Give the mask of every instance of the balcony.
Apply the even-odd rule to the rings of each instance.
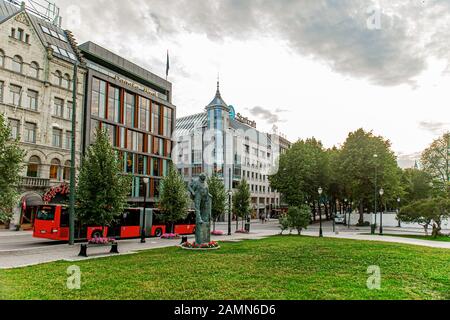
[[[26,177],[22,177],[21,180],[21,186],[29,188],[49,188],[50,186],[50,179],[42,178]]]

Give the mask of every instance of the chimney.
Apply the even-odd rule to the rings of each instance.
[[[24,1],[22,1],[21,4],[21,10],[25,10],[26,9],[26,5]]]

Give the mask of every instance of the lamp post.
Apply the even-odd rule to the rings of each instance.
[[[384,194],[384,190],[383,188],[379,190],[380,198],[380,205],[381,209],[380,214],[380,235],[383,235],[383,214],[384,210],[383,205],[382,198]]]
[[[147,200],[147,194],[148,190],[149,178],[145,177],[143,180],[145,186],[144,199],[144,210],[142,222],[141,235],[141,243],[146,243],[145,220],[146,216]]]
[[[321,198],[323,191],[324,190],[320,187],[318,190],[319,196],[318,204],[319,212],[319,218],[320,224],[319,237],[323,237],[322,221],[321,206]]]
[[[347,203],[348,201],[346,197],[344,200],[344,221],[346,226],[348,222],[347,221]]]
[[[351,220],[351,216],[353,209],[354,203],[353,200],[350,204],[350,209],[349,211],[347,225],[348,229],[350,229]]]
[[[375,234],[376,227],[377,221],[377,190],[378,192],[377,185],[377,173],[378,175],[377,168],[377,163],[375,163],[375,186],[374,205],[374,217],[372,217],[372,221],[371,234]],[[373,155],[375,162],[378,158],[378,155],[376,154]]]
[[[78,85],[78,61],[75,61],[74,66],[73,83],[72,114],[72,122],[71,145],[71,156],[70,179],[70,185],[69,208],[69,245],[73,246],[75,241],[75,190],[75,182],[76,176],[75,167],[76,157],[75,153],[76,145],[76,117]]]
[[[228,205],[229,205],[228,212],[228,236],[231,236],[231,222],[232,218],[231,217],[232,199],[232,170],[233,169],[229,168],[229,187],[228,194],[229,198]]]
[[[397,210],[397,211],[398,227],[401,228],[401,221],[398,215],[399,215],[400,209],[401,198],[399,197],[397,200],[398,205]]]

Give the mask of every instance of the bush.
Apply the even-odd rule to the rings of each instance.
[[[279,221],[281,232],[281,234],[290,227],[290,225],[288,217],[284,214],[279,217]]]
[[[300,236],[302,230],[307,228],[310,222],[310,207],[305,205],[304,205],[299,208],[297,207],[293,207],[289,208],[287,216],[289,224],[289,228],[290,226],[291,230],[295,228]]]

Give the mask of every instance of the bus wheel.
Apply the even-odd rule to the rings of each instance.
[[[161,237],[162,235],[162,230],[163,229],[159,228],[155,230],[155,237]]]
[[[102,236],[102,235],[101,231],[97,230],[95,231],[93,231],[91,237],[94,238],[101,238]]]

